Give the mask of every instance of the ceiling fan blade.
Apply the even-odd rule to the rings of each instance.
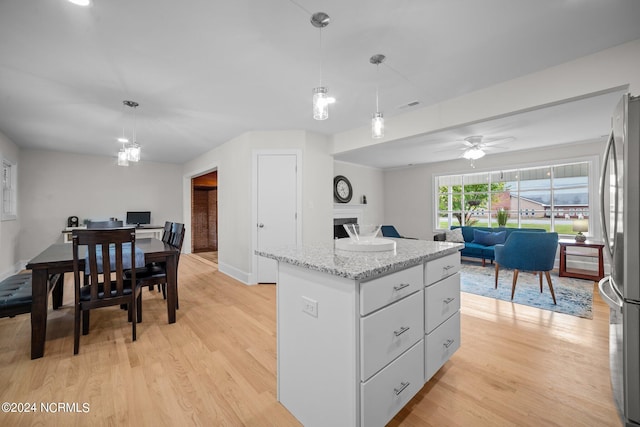
[[[501,137],[489,138],[483,139],[482,144],[482,145],[487,146],[502,145],[513,141],[517,138],[510,136],[506,136],[508,137]]]

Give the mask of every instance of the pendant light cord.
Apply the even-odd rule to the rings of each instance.
[[[376,64],[376,112],[377,114],[380,110],[379,109],[379,64]]]
[[[323,67],[323,58],[322,39],[322,28],[319,28],[319,34],[320,54],[320,82],[319,86],[322,87]]]

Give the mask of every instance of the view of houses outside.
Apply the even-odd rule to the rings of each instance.
[[[589,200],[589,162],[576,163],[533,168],[436,177],[436,184],[438,188],[438,228],[445,229],[459,225],[469,225],[498,227],[498,212],[504,210],[506,214],[506,227],[525,228],[540,228],[566,235],[574,235],[578,232],[573,230],[574,221],[578,219],[588,219],[591,215]]]

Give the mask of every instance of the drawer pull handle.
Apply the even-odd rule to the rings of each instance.
[[[445,273],[449,271],[451,269],[455,268],[455,266],[453,265],[446,265],[448,266],[444,266],[443,269]]]
[[[410,329],[410,327],[402,327],[398,330],[394,331],[395,336],[397,337],[401,335]]]
[[[444,301],[445,304],[449,304],[455,300],[455,298],[449,297],[448,299],[447,297]]]
[[[410,284],[408,283],[402,283],[393,287],[394,291],[399,291],[405,288],[410,286]]]
[[[455,341],[451,339],[449,339],[444,343],[443,344],[445,348],[449,348]]]
[[[401,382],[400,387],[398,388],[394,388],[394,391],[397,397],[399,395],[411,384],[408,382]]]

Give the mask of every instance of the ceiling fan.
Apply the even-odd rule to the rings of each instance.
[[[484,150],[491,150],[495,144],[510,141],[516,139],[513,137],[506,137],[486,138],[481,135],[475,135],[464,138],[461,142],[466,146],[462,148],[464,151],[460,157],[473,161],[481,158],[486,154]]]

